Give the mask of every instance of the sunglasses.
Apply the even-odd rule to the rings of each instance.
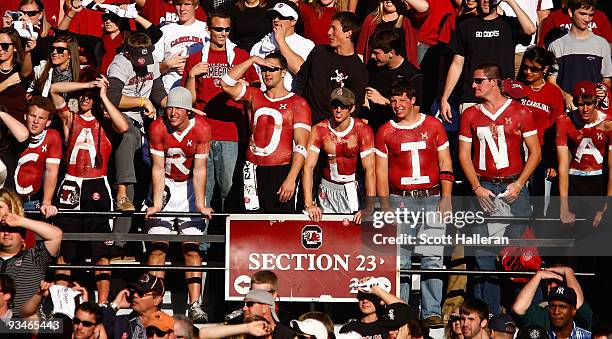
[[[119,18],[118,16],[109,14],[103,14],[102,16],[102,20],[105,21],[109,20],[115,22],[113,21],[117,21]]]
[[[82,320],[76,317],[72,319],[73,323],[73,324],[78,326],[80,324],[84,327],[91,327],[96,325],[95,323],[87,321]]]
[[[545,67],[528,66],[524,66],[524,71],[528,71],[527,70],[532,73],[537,73],[543,70],[544,68]]]
[[[260,303],[253,301],[245,301],[244,304],[245,306],[250,308],[251,307],[255,304],[260,304]]]
[[[159,337],[163,337],[168,333],[155,327],[151,327],[153,326],[149,327],[146,330],[147,337],[151,337],[155,336]]]
[[[226,32],[230,32],[231,27],[224,27],[212,26],[214,27],[210,27],[213,31],[218,32],[219,32],[219,33],[224,31]]]
[[[36,16],[37,15],[41,13],[41,11],[20,11],[30,17]]]
[[[460,316],[452,315],[449,318],[449,323],[454,323],[452,322],[460,321]]]
[[[50,49],[50,54],[53,54],[51,53],[56,52],[58,54],[62,54],[69,49],[65,47],[56,46],[52,46]]]
[[[495,79],[485,78],[473,78],[473,83],[477,84],[478,85],[482,84],[485,80],[493,80]]]
[[[8,51],[9,46],[13,46],[13,43],[0,43],[0,49],[5,50],[3,51]]]
[[[261,66],[260,68],[261,72],[274,72],[282,70],[284,68],[278,67],[273,67]]]
[[[294,18],[292,17],[288,17],[284,16],[277,12],[271,15],[272,20],[273,19],[286,20],[294,20]]]

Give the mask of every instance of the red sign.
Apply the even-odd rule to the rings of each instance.
[[[250,276],[261,270],[272,270],[279,278],[279,294],[281,301],[355,301],[357,290],[355,286],[360,279],[366,277],[377,277],[391,286],[391,292],[397,294],[399,274],[396,245],[374,244],[374,234],[394,236],[395,228],[390,227],[379,229],[374,228],[370,225],[357,225],[348,221],[353,216],[325,216],[323,221],[317,223],[309,220],[306,216],[294,215],[231,215],[227,220],[226,257],[226,282],[225,295],[227,300],[242,300],[250,286]]]

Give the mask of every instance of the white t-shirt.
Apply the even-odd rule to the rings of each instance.
[[[299,55],[305,61],[315,45],[312,41],[303,37],[296,33],[284,38],[285,40],[292,51]],[[278,46],[274,37],[274,32],[268,34],[252,47],[250,54],[251,56],[255,55],[263,58],[269,54],[279,51]],[[287,72],[284,79],[284,85],[288,91],[292,91],[294,87],[295,73]],[[261,76],[261,72],[258,65],[255,65],[258,74],[261,80],[261,84],[262,90],[265,90],[265,85],[263,84],[263,80]]]
[[[154,58],[160,63],[171,58],[173,55],[178,54],[185,56],[198,52],[202,49],[204,39],[209,35],[206,29],[206,23],[198,20],[194,20],[196,21],[189,25],[174,23],[168,24],[160,28],[164,36],[155,44],[155,48],[153,54]],[[175,71],[170,71],[162,75],[162,81],[167,92],[174,87],[180,85],[182,75]]]
[[[538,27],[538,19],[537,10],[549,10],[554,8],[553,0],[516,0],[516,2],[519,6],[529,17],[534,25],[534,26]],[[502,2],[499,6],[504,12],[506,16],[516,17],[516,15],[510,6],[506,2]],[[520,44],[516,45],[515,53],[520,53],[525,51],[529,47],[534,45],[537,33],[531,36],[530,46],[525,46]]]

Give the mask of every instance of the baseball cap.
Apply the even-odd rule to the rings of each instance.
[[[569,287],[566,285],[560,285],[551,290],[548,297],[548,301],[560,301],[565,302],[575,307],[577,303],[577,297],[575,292],[573,288]]]
[[[514,99],[517,99],[525,97],[526,95],[524,91],[524,88],[522,83],[518,81],[510,79],[506,79],[502,80],[502,93]]]
[[[355,96],[353,92],[347,88],[345,87],[339,87],[335,89],[334,89],[331,94],[331,98],[330,102],[332,102],[336,100],[340,102],[344,105],[354,105],[355,103]]]
[[[586,81],[578,81],[574,86],[573,91],[573,95],[577,97],[580,96],[584,96],[589,95],[596,96],[597,94],[596,84]]]
[[[408,305],[404,303],[399,302],[388,305],[384,311],[378,322],[379,325],[388,329],[394,330],[399,328],[408,323],[408,322],[417,318],[416,314],[412,308]]]
[[[133,47],[126,45],[124,48],[124,52],[128,52],[133,63],[141,67],[145,67],[154,63],[153,54],[153,46],[145,48],[138,47]]]
[[[293,319],[290,323],[291,328],[295,330],[300,333],[308,335],[313,336],[317,339],[328,339],[328,333],[323,323],[317,320],[313,319],[306,319],[302,321],[294,320]]]
[[[283,2],[279,2],[272,8],[268,9],[268,11],[273,11],[278,12],[281,16],[289,18],[291,18],[294,20],[298,20],[299,14],[298,16],[298,11],[292,7],[289,3]]]
[[[264,290],[260,289],[254,289],[249,291],[244,298],[245,301],[253,301],[259,303],[268,305],[273,318],[276,322],[280,322],[280,321],[275,311],[275,305],[274,298],[272,294]]]
[[[173,87],[168,93],[167,107],[171,107],[182,108],[190,111],[193,110],[192,101],[192,96],[190,91],[184,87]]]
[[[546,329],[545,329],[541,326],[533,324],[532,325],[528,325],[520,329],[518,332],[516,339],[548,339],[548,335]]]
[[[146,273],[141,275],[137,282],[129,284],[128,287],[133,289],[140,293],[145,293],[152,292],[157,295],[163,295],[165,291],[165,286],[163,279],[153,275]]]
[[[489,323],[489,328],[495,331],[509,334],[514,335],[516,331],[516,324],[510,316],[506,314],[500,314],[492,317]]]
[[[164,332],[168,332],[174,329],[174,321],[172,317],[166,313],[162,311],[155,311],[149,318],[149,320],[146,325],[146,327],[155,327],[160,330]]]

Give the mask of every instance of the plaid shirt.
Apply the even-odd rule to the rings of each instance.
[[[582,328],[576,326],[575,322],[573,322],[573,328],[571,334],[568,339],[591,339],[591,332]],[[551,329],[548,330],[548,335],[550,339],[558,339],[558,338],[555,332]]]

